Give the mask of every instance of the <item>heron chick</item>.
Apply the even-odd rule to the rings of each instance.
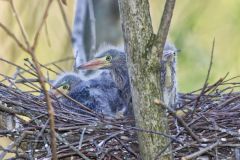
[[[126,108],[123,100],[121,99],[119,90],[118,90],[113,81],[105,76],[101,76],[97,78],[84,81],[76,74],[74,73],[68,73],[62,75],[53,83],[53,87],[56,88],[73,99],[81,103],[87,107],[99,113],[102,113],[103,115],[114,116],[118,114],[124,113]],[[76,103],[69,99],[61,96],[60,100],[67,106],[69,110],[76,111],[80,110],[79,106]],[[55,90],[55,96],[56,94],[59,98],[59,92]]]
[[[131,94],[130,85],[128,71],[126,60],[126,55],[124,51],[116,47],[111,46],[107,46],[109,47],[104,48],[96,54],[94,59],[87,62],[83,64],[78,67],[80,69],[92,70],[105,69],[109,70],[114,81],[117,87],[121,92],[121,96],[124,100],[127,106],[127,115],[133,115],[132,98]]]
[[[106,69],[110,70],[112,77],[115,82],[117,86],[121,91],[123,97],[128,105],[128,109],[131,114],[132,110],[132,105],[131,100],[132,96],[131,95],[130,84],[127,66],[126,57],[126,53],[122,50],[115,47],[111,47],[97,53],[94,59],[87,62],[83,64],[78,67],[80,69],[94,70],[101,69]],[[164,47],[163,55],[162,60],[163,60],[162,64],[163,66],[161,69],[161,85],[163,86],[164,102],[168,105],[172,106],[175,105],[176,101],[176,93],[177,89],[176,80],[176,65],[175,56],[177,51],[175,47],[169,43],[166,43]]]
[[[178,96],[177,95],[177,85],[176,66],[177,58],[176,60],[176,55],[179,50],[177,50],[173,44],[167,43],[166,43],[164,47],[164,49],[161,62],[161,72],[160,70],[161,77],[160,75],[161,79],[160,83],[162,87],[163,85],[163,98],[164,102],[166,105],[175,109],[176,108]]]

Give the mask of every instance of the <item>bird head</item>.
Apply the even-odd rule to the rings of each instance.
[[[111,69],[118,68],[120,66],[126,65],[126,56],[124,52],[118,49],[111,49],[104,51],[97,54],[96,54],[95,58],[79,66],[78,69],[94,70],[103,69]]]
[[[64,74],[60,76],[56,79],[52,85],[53,88],[49,92],[57,97],[59,97],[63,94],[60,93],[67,94],[68,94],[70,90],[74,88],[77,84],[81,83],[82,80],[81,79],[77,74],[73,73],[67,73],[65,74]]]
[[[164,48],[163,53],[163,57],[162,57],[164,61],[170,60],[171,61],[174,57],[174,55],[175,57],[177,53],[181,51],[177,49],[176,48],[173,44],[172,44],[168,42],[166,42]]]

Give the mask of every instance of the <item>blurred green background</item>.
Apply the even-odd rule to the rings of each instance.
[[[212,72],[210,78],[210,82],[214,82],[229,72],[231,76],[235,76],[239,74],[240,66],[240,44],[240,38],[239,34],[240,22],[240,1],[236,0],[222,0],[214,1],[204,0],[198,1],[184,0],[176,1],[176,5],[170,30],[169,37],[170,41],[174,43],[181,51],[178,56],[178,82],[180,91],[185,92],[191,91],[200,88],[204,82],[209,64],[212,42],[215,36],[216,41]],[[72,49],[70,41],[57,1],[54,1],[47,18],[47,22],[42,31],[36,52],[39,60],[43,64],[51,62],[65,57],[72,56]],[[39,24],[46,6],[47,0],[27,0],[15,0],[16,7],[19,14],[23,21],[24,26],[31,42]],[[0,57],[16,63],[20,65],[24,64],[23,58],[30,57],[20,49],[12,39],[8,37],[0,28]],[[16,34],[19,39],[23,41],[14,16],[12,13],[9,3],[5,1],[0,1],[0,21]],[[152,19],[155,32],[158,27],[163,6],[163,0],[150,0],[150,4]],[[73,24],[74,8],[75,1],[69,0],[67,6],[64,7],[70,26]],[[0,73],[12,76],[16,69],[0,61]],[[70,71],[72,66],[71,62],[61,63],[61,67]]]

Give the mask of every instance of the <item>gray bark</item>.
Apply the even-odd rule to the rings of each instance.
[[[160,41],[156,37],[153,32],[148,0],[137,0],[133,1],[125,0],[119,0],[120,12],[123,33],[125,45],[125,50],[127,53],[128,69],[130,77],[132,95],[133,99],[133,106],[136,123],[136,126],[146,130],[156,131],[169,134],[167,117],[165,109],[154,102],[157,100],[163,100],[163,90],[160,82],[161,76],[160,72],[161,68],[160,63],[162,57],[162,53],[158,53],[163,51],[163,46],[166,40],[163,38],[160,45],[156,42]],[[168,145],[170,141],[168,138],[153,134],[142,133],[138,133],[138,137],[142,159],[147,160],[155,159],[156,155]],[[163,159],[173,159],[170,154],[160,158]],[[167,151],[171,148],[170,146]]]

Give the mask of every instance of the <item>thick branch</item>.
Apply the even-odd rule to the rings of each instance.
[[[164,45],[166,41],[170,25],[172,17],[175,4],[175,0],[166,0],[166,1],[163,13],[158,31],[157,36],[155,43],[157,47],[157,52],[155,53],[159,54],[159,57],[163,57],[162,56]]]

